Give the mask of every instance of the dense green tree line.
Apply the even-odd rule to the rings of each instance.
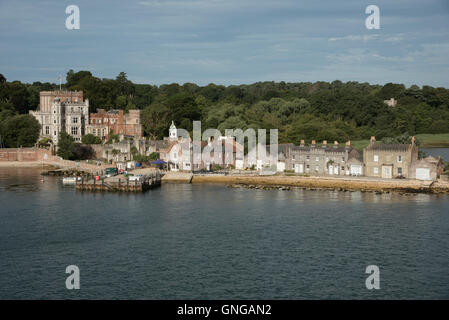
[[[176,126],[191,130],[193,120],[201,120],[203,128],[217,128],[221,130],[228,128],[279,128],[280,142],[291,142],[298,143],[300,139],[332,140],[365,139],[374,134],[379,139],[398,136],[406,132],[412,135],[420,133],[449,133],[449,90],[445,88],[436,88],[428,86],[419,87],[414,85],[408,88],[401,84],[371,85],[367,83],[332,81],[334,82],[300,82],[296,83],[274,82],[260,82],[248,85],[235,85],[227,86],[211,84],[202,87],[189,82],[182,85],[176,83],[157,86],[146,84],[135,84],[128,80],[126,74],[122,72],[114,79],[101,79],[94,76],[88,71],[75,71],[71,70],[67,74],[64,90],[82,90],[85,97],[90,99],[91,112],[98,108],[127,110],[135,108],[142,109],[142,122],[146,135],[152,138],[160,138],[167,134],[170,123],[174,119]],[[39,91],[58,89],[56,84],[36,82],[32,84],[24,84],[17,81],[8,82],[2,77],[0,86],[0,120],[38,108],[39,100]],[[396,107],[389,107],[382,101],[393,97],[399,101]]]

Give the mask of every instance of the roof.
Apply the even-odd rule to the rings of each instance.
[[[169,147],[171,142],[172,141],[166,140],[149,140],[145,143],[150,146],[154,146],[155,147],[157,151],[165,149]]]
[[[369,145],[366,147],[366,150],[391,151],[404,151],[402,152],[408,151],[411,146],[410,144],[390,144],[378,143],[374,143]]]
[[[345,147],[339,147],[341,146],[335,147],[333,145],[331,146],[324,147],[322,146],[313,147],[309,146],[295,146],[291,147],[292,150],[297,151],[303,151],[308,152],[312,150],[317,150],[315,151],[323,150],[328,153],[332,152],[336,152],[343,153],[347,150],[352,150],[352,148],[350,146],[349,148]]]

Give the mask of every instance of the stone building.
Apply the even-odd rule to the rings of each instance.
[[[86,124],[89,122],[89,102],[87,98],[84,102],[82,92],[72,91],[44,91],[40,93],[40,103],[38,111],[30,111],[30,114],[34,116],[39,122],[41,126],[40,138],[46,137],[51,138],[54,144],[58,143],[60,133],[65,132],[71,135],[76,141],[80,142],[82,137],[85,133]]]
[[[306,146],[302,139],[300,145],[290,147],[289,153],[285,161],[286,170],[291,170],[297,173],[303,174],[326,175],[349,175],[351,169],[347,165],[352,150],[349,140],[344,147],[339,146],[339,144],[336,140],[332,146],[328,146],[327,141],[323,141],[322,146],[317,146],[315,140],[312,140],[311,146]]]
[[[397,105],[398,101],[396,99],[392,98],[388,99],[390,100],[384,100],[383,102],[387,105],[391,107],[395,107]]]
[[[103,140],[109,139],[109,134],[111,131],[115,134],[138,139],[142,138],[142,127],[140,119],[140,110],[131,110],[127,113],[124,113],[123,110],[112,110],[106,111],[103,109],[97,109],[97,113],[91,113],[89,117],[90,120],[86,127],[86,133],[92,134],[99,137]]]
[[[441,157],[435,158],[431,156],[414,161],[411,165],[410,170],[410,178],[414,179],[425,180],[436,180],[443,173],[444,169],[444,165],[443,161]]]
[[[412,163],[418,159],[418,149],[415,143],[415,139],[413,136],[411,144],[390,144],[376,143],[374,135],[370,140],[370,144],[364,149],[363,154],[365,169],[365,176],[384,178],[393,178],[401,176],[407,178],[411,177],[410,172],[410,167]]]

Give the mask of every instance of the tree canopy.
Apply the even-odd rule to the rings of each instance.
[[[67,74],[64,90],[82,90],[90,102],[90,111],[94,112],[97,108],[129,110],[133,108],[142,109],[142,124],[146,135],[154,140],[166,136],[172,119],[178,127],[192,131],[192,120],[201,120],[203,130],[207,128],[229,129],[264,128],[278,128],[280,141],[298,143],[300,139],[332,140],[359,139],[366,139],[373,135],[380,139],[384,137],[395,137],[407,132],[410,136],[422,133],[449,133],[449,90],[441,87],[419,86],[413,85],[408,88],[402,84],[371,85],[367,83],[334,81],[330,82],[302,82],[292,83],[267,81],[244,85],[234,85],[226,86],[214,84],[199,86],[193,83],[178,84],[174,83],[157,86],[149,84],[136,84],[128,80],[126,72],[120,72],[115,79],[103,79],[96,77],[89,71],[76,71],[70,70]],[[37,109],[39,102],[39,91],[58,89],[56,84],[36,82],[32,84],[24,84],[18,81],[9,82],[0,76],[0,120]],[[383,101],[394,97],[398,102],[395,107],[389,107]]]

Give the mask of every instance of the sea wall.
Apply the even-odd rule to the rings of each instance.
[[[192,183],[219,183],[232,185],[255,186],[283,186],[317,189],[351,190],[385,192],[424,193],[449,193],[449,183],[441,181],[435,182],[403,179],[401,180],[391,179],[393,180],[366,178],[342,178],[320,177],[282,176],[246,176],[230,175],[226,176],[200,175],[195,175],[192,180]]]
[[[48,149],[32,148],[2,148],[0,151],[0,161],[18,161],[22,162],[33,161],[42,161],[47,153],[47,158],[51,158],[51,153]]]

